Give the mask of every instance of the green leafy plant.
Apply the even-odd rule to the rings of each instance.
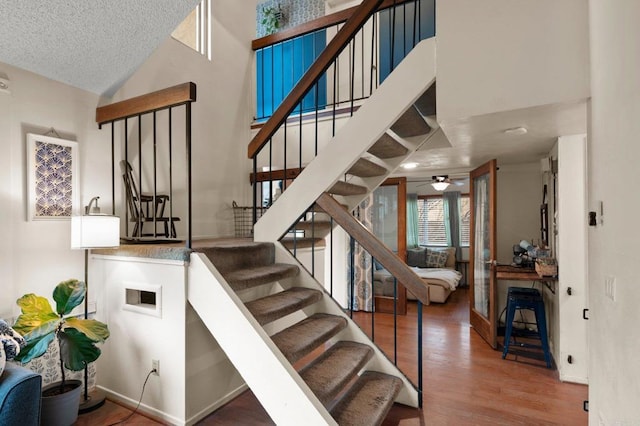
[[[30,293],[17,300],[17,304],[21,309],[21,313],[13,327],[17,331],[23,335],[27,343],[16,358],[20,362],[26,363],[43,355],[55,337],[59,344],[60,366],[62,382],[61,389],[65,389],[65,378],[64,367],[73,371],[83,370],[87,364],[98,359],[102,351],[94,344],[107,340],[109,333],[107,325],[99,321],[91,319],[83,319],[70,316],[71,311],[83,302],[86,294],[86,286],[84,282],[72,279],[59,283],[53,291],[53,298],[57,305],[55,312],[46,298]]]
[[[272,34],[279,30],[280,26],[280,22],[282,18],[282,13],[279,7],[278,8],[270,6],[264,6],[262,9],[262,16],[261,25],[264,27],[266,35]]]

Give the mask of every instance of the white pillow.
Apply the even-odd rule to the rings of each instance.
[[[6,355],[3,347],[0,343],[0,380],[6,364]]]

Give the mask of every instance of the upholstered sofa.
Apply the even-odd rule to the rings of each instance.
[[[407,250],[407,263],[422,280],[429,290],[429,301],[437,303],[445,303],[449,296],[456,288],[462,276],[459,272],[455,270],[456,264],[456,251],[454,247],[434,248],[419,247],[421,248]],[[385,269],[377,269],[374,273],[374,292],[377,295],[388,296],[393,296],[394,277],[389,274]],[[415,297],[409,290],[406,297],[411,300],[415,300]]]
[[[40,424],[41,379],[41,376],[23,367],[7,361],[5,368],[0,377],[0,424],[7,425],[35,426]]]

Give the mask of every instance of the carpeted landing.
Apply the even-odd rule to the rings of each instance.
[[[364,344],[348,341],[338,341],[301,368],[299,372],[301,377],[340,425],[378,425],[382,423],[402,386],[400,378],[373,371],[362,371],[373,356],[372,348]],[[273,244],[247,241],[231,241],[215,244],[211,247],[196,249],[208,257],[236,292],[288,279],[294,283],[300,269],[295,265],[275,263],[275,248]],[[327,342],[348,326],[346,317],[322,313],[316,313],[289,327],[272,335],[271,339],[289,362],[293,364],[313,353],[319,353],[318,348],[327,347]],[[246,306],[260,324],[264,325],[319,302],[323,296],[322,290],[298,287],[294,285],[284,291],[251,301],[246,302]]]

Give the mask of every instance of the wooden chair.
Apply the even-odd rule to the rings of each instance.
[[[180,221],[180,217],[165,217],[165,208],[170,199],[169,195],[163,194],[154,194],[142,193],[138,190],[131,165],[123,159],[120,163],[126,194],[126,202],[129,215],[129,221],[134,223],[134,228],[132,233],[132,237],[137,238],[148,236],[158,237],[159,233],[157,231],[157,225],[161,222],[164,226],[164,233],[160,234],[167,238],[177,238],[175,222]],[[154,228],[152,233],[143,233],[143,228],[145,223],[152,223]]]

